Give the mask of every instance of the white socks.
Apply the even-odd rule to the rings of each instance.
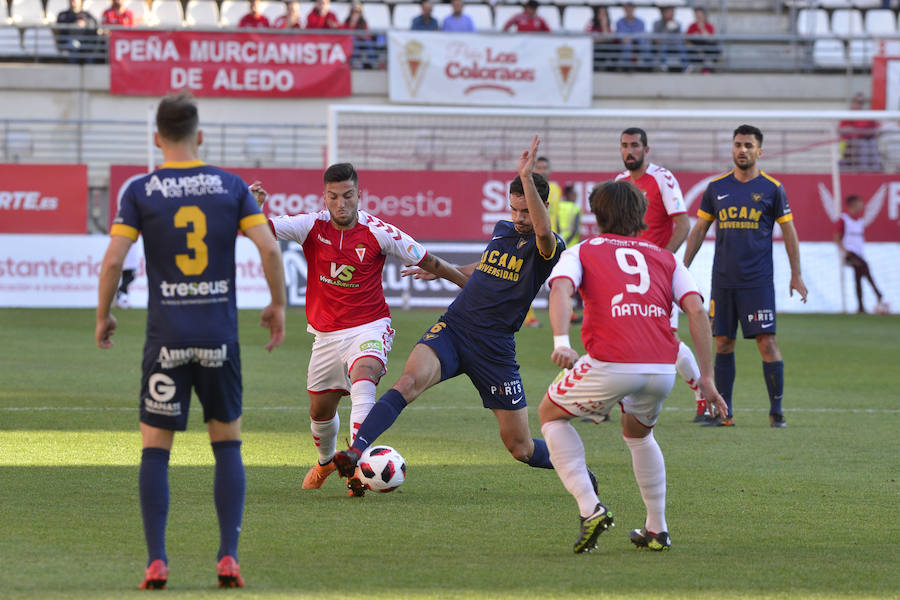
[[[558,476],[569,493],[573,495],[578,503],[580,515],[586,517],[594,513],[597,504],[599,500],[591,484],[586,466],[584,446],[580,437],[572,425],[567,420],[553,420],[542,425],[541,430],[550,452],[551,461]]]
[[[694,355],[691,350],[684,342],[680,342],[679,345],[676,363],[676,369],[679,374],[688,384],[692,390],[697,391],[697,382],[700,376],[698,364]]]
[[[331,460],[334,455],[336,450],[337,436],[340,425],[339,415],[336,412],[332,419],[321,421],[311,419],[310,429],[318,452],[320,464],[324,464]]]
[[[668,530],[665,518],[666,479],[664,458],[651,430],[649,435],[643,438],[624,438],[631,452],[634,472],[647,512],[645,527],[649,532],[658,533]]]
[[[350,444],[354,442],[360,426],[375,404],[376,384],[370,380],[366,379],[361,379],[352,383],[350,396],[351,402],[350,429]]]

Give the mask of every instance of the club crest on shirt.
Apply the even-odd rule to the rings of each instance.
[[[356,246],[355,250],[358,257],[361,262],[364,261],[364,257],[365,255],[366,249],[364,245],[361,244]]]
[[[762,199],[763,195],[764,194],[758,193],[753,193],[752,196],[752,198],[754,202],[758,202]]]
[[[528,240],[524,238],[520,238],[520,239],[517,245],[517,249],[520,248],[526,244],[527,244]]]

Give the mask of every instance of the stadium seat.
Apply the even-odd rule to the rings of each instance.
[[[521,13],[523,10],[521,5],[504,5],[495,7],[495,13],[494,28],[498,31],[502,31],[505,24],[514,16]],[[561,28],[559,7],[553,5],[542,5],[538,7],[537,14],[545,20],[551,31],[559,31]]]
[[[640,6],[640,5],[635,8],[635,16],[643,21],[645,26],[646,32],[651,33],[654,25],[661,17],[661,11],[656,6]]]
[[[613,30],[615,32],[616,22],[624,16],[624,11],[622,7],[617,5],[612,6],[608,6],[608,11],[610,23]],[[650,24],[651,29],[653,24]]]
[[[54,36],[50,28],[43,27],[35,27],[25,29],[23,35],[23,47],[27,55],[39,57],[55,57],[59,55]]]
[[[562,29],[569,32],[578,33],[583,33],[593,17],[593,12],[590,6],[565,6],[562,21]]]
[[[2,4],[2,9],[0,9],[0,24],[7,24],[11,22],[9,11],[9,6],[5,0]]]
[[[813,50],[813,61],[816,66],[828,68],[847,68],[847,58],[844,44],[841,40],[834,38],[821,38],[814,41]]]
[[[385,30],[391,28],[390,11],[390,7],[386,4],[378,2],[368,2],[364,4],[363,14],[370,29],[379,30]]]
[[[879,9],[882,5],[882,0],[853,0],[853,6],[860,9]]]
[[[551,31],[561,31],[561,22],[560,11],[558,7],[554,5],[543,5],[538,7],[537,14],[545,20]]]
[[[433,6],[432,15],[438,22],[440,24],[442,24],[445,18],[451,14],[452,8],[450,4],[439,4],[435,3]],[[464,8],[464,13],[468,14],[467,13],[469,7],[468,6]]]
[[[867,34],[874,35],[885,34],[892,35],[897,33],[898,27],[897,17],[892,10],[886,9],[876,9],[865,12],[864,23],[864,29]]]
[[[149,17],[150,9],[148,3],[144,0],[131,0],[130,2],[126,1],[125,6],[132,12],[136,25],[141,26],[145,24]]]
[[[797,20],[796,25],[798,34],[802,36],[810,36],[825,35],[830,33],[830,26],[827,12],[822,9],[800,9],[797,14]]]
[[[40,0],[12,0],[8,8],[12,22],[18,24],[38,24],[44,22],[44,12]],[[69,7],[67,1],[60,11]],[[56,12],[51,20],[55,21]]]
[[[185,21],[188,26],[197,27],[215,27],[219,26],[219,15],[217,6],[215,0],[188,0],[185,7]]]
[[[410,28],[412,20],[422,12],[418,4],[406,3],[393,5],[392,20],[392,24],[393,28],[398,29],[405,30]]]
[[[351,6],[351,2],[332,2],[330,6],[330,11],[334,13],[339,23],[343,24],[347,18],[349,14]]]
[[[851,64],[855,67],[864,67],[871,66],[873,58],[877,50],[877,42],[872,39],[851,39],[849,42],[849,59]]]
[[[695,20],[694,9],[690,7],[683,7],[685,6],[675,8],[674,15],[674,19],[680,24],[682,32],[686,32],[690,25],[694,23]]]
[[[249,11],[248,4],[245,0],[224,0],[221,4],[219,10],[219,18],[221,26],[226,27],[236,27],[243,16]],[[301,12],[301,16],[305,18],[306,12]]]
[[[82,9],[92,15],[97,20],[98,24],[102,23],[102,16],[105,10],[111,5],[107,0],[83,0],[82,5]]]
[[[466,4],[464,13],[469,15],[473,22],[477,31],[489,31],[493,30],[494,22],[493,12],[489,4]]]
[[[184,17],[180,0],[155,0],[152,5],[147,24],[153,26],[157,26],[163,28],[179,28],[184,26]]]
[[[500,5],[495,6],[494,15],[495,29],[498,31],[502,31],[505,24],[514,16],[522,12],[522,7],[519,5]]]
[[[261,13],[269,20],[270,24],[274,24],[274,21],[286,13],[286,4],[280,0],[262,0],[260,4]]]
[[[839,9],[832,12],[831,23],[831,30],[833,34],[843,37],[851,37],[864,35],[863,21],[861,12],[856,9]]]
[[[0,56],[14,57],[24,55],[20,30],[16,27],[7,25],[0,25]]]

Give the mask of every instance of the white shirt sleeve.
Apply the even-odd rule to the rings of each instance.
[[[673,273],[672,287],[673,293],[673,298],[680,308],[682,308],[682,300],[691,293],[699,294],[702,302],[703,298],[693,277],[684,264],[676,260],[676,267]]]
[[[384,254],[396,257],[406,266],[417,265],[425,258],[427,251],[423,245],[398,228],[360,210],[360,221],[367,225],[379,244]]]
[[[668,214],[672,215],[686,213],[686,206],[680,186],[677,180],[671,172],[664,168],[657,166],[653,171],[652,175],[656,180],[664,206]]]
[[[580,259],[580,250],[583,242],[581,242],[563,252],[548,278],[548,285],[552,287],[553,280],[559,278],[567,278],[571,280],[576,290],[581,284],[583,273],[583,268]]]
[[[270,219],[274,229],[277,239],[284,240],[294,241],[302,245],[317,220],[321,217],[322,213],[307,213],[291,216],[281,216]]]

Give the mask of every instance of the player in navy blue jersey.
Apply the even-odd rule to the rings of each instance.
[[[245,495],[245,477],[240,448],[242,389],[235,292],[235,244],[239,230],[257,245],[272,301],[262,312],[261,325],[270,329],[269,352],[283,341],[286,297],[280,251],[247,185],[237,176],[198,161],[198,147],[202,140],[196,104],[187,93],[167,95],[158,106],[154,139],[163,152],[164,164],[157,170],[132,182],[124,192],[100,274],[95,336],[99,348],[110,348],[117,323],[110,310],[128,249],[142,234],[146,259],[149,294],[140,399],[140,427],[143,447],[139,478],[140,500],[149,558],[142,589],[160,589],[166,586],[169,571],[165,545],[165,532],[169,501],[168,464],[175,430],[186,430],[192,387],[201,402],[215,460],[214,499],[220,527],[217,573],[220,587],[241,587],[243,583],[236,557]]]
[[[710,304],[709,310],[716,342],[715,382],[728,407],[728,414],[719,416],[703,425],[733,426],[732,395],[735,372],[734,348],[738,321],[745,338],[755,338],[763,363],[763,373],[770,400],[769,420],[772,427],[782,428],[786,426],[782,410],[784,379],[784,364],[776,340],[776,314],[773,276],[772,239],[775,223],[780,224],[791,270],[790,295],[796,290],[804,303],[808,293],[801,275],[798,237],[784,189],[780,182],[760,170],[757,163],[762,153],[763,134],[758,128],[742,124],[733,133],[733,170],[711,181],[702,198],[697,221],[689,235],[684,258],[685,265],[690,266],[712,222],[717,221]]]
[[[360,454],[392,425],[403,409],[430,387],[461,374],[467,375],[480,394],[484,407],[492,409],[498,421],[501,439],[514,458],[535,467],[552,468],[545,441],[531,437],[522,382],[515,356],[514,334],[521,327],[531,303],[566,247],[562,239],[552,232],[547,207],[549,187],[545,179],[533,171],[539,140],[535,137],[529,150],[524,152],[518,162],[519,175],[510,183],[509,200],[512,220],[497,222],[491,239],[477,263],[459,268],[469,278],[464,288],[437,323],[422,336],[407,360],[403,373],[391,389],[381,397],[362,424],[353,445],[346,451],[337,453],[333,458],[342,477],[352,476]],[[431,278],[420,270],[412,269],[417,277]]]

